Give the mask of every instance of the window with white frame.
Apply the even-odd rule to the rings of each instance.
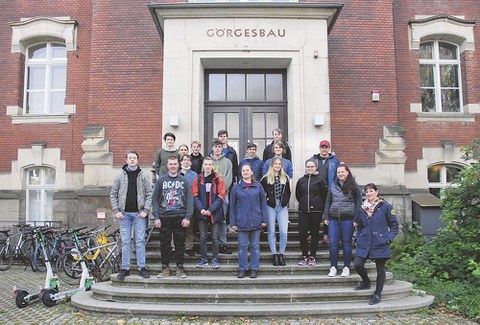
[[[63,114],[65,107],[67,61],[67,50],[65,44],[50,42],[30,46],[27,50],[26,56],[24,113],[33,115],[50,114]]]
[[[26,209],[27,213],[26,218],[27,222],[50,221],[53,219],[52,210],[53,212],[53,197],[55,185],[55,170],[47,167],[36,167],[28,170],[26,173]]]
[[[436,40],[421,43],[419,48],[420,52],[420,75],[421,85],[422,107],[422,112],[460,112],[462,105],[461,80],[461,73],[459,55],[459,49],[457,45],[441,41]]]
[[[434,195],[440,198],[442,189],[452,184],[452,183],[456,178],[459,173],[462,169],[462,167],[457,165],[447,164],[438,164],[432,166],[428,168],[428,172],[429,192]]]

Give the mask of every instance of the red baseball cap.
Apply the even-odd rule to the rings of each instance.
[[[329,147],[329,148],[331,147],[330,142],[326,140],[322,140],[319,145],[320,147],[325,146]]]

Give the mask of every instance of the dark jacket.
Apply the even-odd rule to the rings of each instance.
[[[357,224],[357,235],[355,255],[364,258],[390,258],[390,243],[398,233],[398,222],[391,204],[383,200],[380,200],[379,204],[376,206],[371,218],[367,215],[366,211],[361,210],[360,215],[354,220]]]
[[[328,192],[324,210],[324,219],[334,219],[339,221],[352,220],[358,215],[360,209],[362,196],[361,195],[361,189],[357,186],[354,192],[345,194],[342,191],[342,186],[338,177],[331,185]]]
[[[295,192],[296,198],[299,203],[299,211],[308,213],[313,212],[323,212],[324,208],[324,199],[327,194],[327,185],[323,179],[318,175],[318,171],[311,175],[306,174],[298,180]]]
[[[328,171],[328,175],[327,184],[329,188],[330,186],[337,177],[336,175],[337,171],[337,166],[338,168],[339,163],[338,159],[336,157],[334,152],[330,152],[328,159],[327,157]],[[317,163],[317,169],[318,171],[318,166],[320,166],[320,154],[312,155],[312,159],[315,159]]]
[[[241,173],[241,169],[244,164],[250,164],[252,167],[255,179],[259,182],[263,175],[263,161],[259,159],[257,155],[253,158],[248,158],[248,156],[244,156],[246,157],[240,161],[238,168],[238,179],[242,179]]]
[[[237,231],[248,231],[260,229],[262,223],[267,223],[268,219],[268,213],[265,193],[263,188],[259,182],[253,182],[247,190],[245,182],[242,180],[238,183],[234,184],[230,194],[230,226],[237,226]]]
[[[263,162],[265,162],[269,159],[273,158],[275,155],[273,151],[273,145],[275,141],[272,141],[271,143],[266,146],[263,152]],[[282,157],[289,160],[290,161],[292,161],[291,149],[285,142],[285,151],[282,155]]]
[[[261,184],[265,191],[266,195],[267,205],[273,208],[275,208],[276,205],[275,188],[274,184],[268,184],[267,181],[267,176],[264,176],[261,180]],[[282,184],[281,197],[281,198],[280,202],[282,207],[283,207],[287,206],[290,199],[291,194],[290,183],[288,177],[287,180],[286,184]]]
[[[196,157],[193,153],[189,155],[191,156],[192,162],[191,169],[197,173],[198,174],[200,174],[202,171],[202,165],[204,156],[200,153]]]
[[[205,183],[205,178],[203,174],[201,174],[193,181],[192,190],[196,212],[195,218],[207,221],[211,223],[219,223],[224,220],[223,205],[226,194],[226,188],[225,183],[221,177],[217,173],[211,172],[214,174],[211,186],[211,190],[209,200],[211,201],[207,203],[207,195]],[[211,212],[210,218],[199,213],[203,209],[207,210]]]
[[[238,159],[237,154],[234,148],[230,146],[227,146],[226,150],[222,148],[222,152],[226,158],[230,160],[232,164],[232,181],[234,184],[237,180],[238,168]]]

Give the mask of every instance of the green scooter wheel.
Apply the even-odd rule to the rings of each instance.
[[[50,307],[54,306],[56,303],[56,301],[51,299],[53,298],[51,296],[57,293],[58,292],[54,289],[47,289],[43,294],[42,298],[42,302],[43,302],[45,306]]]
[[[21,290],[17,292],[15,298],[15,302],[18,308],[23,308],[27,306],[28,304],[29,303],[25,301],[25,297],[29,296],[28,295],[28,292],[24,290]]]

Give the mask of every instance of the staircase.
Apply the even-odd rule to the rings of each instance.
[[[236,255],[237,243],[235,234],[229,234],[229,247],[235,251],[230,255],[220,254],[221,269],[214,269],[210,266],[200,269],[195,267],[201,255],[193,257],[186,256],[184,267],[188,277],[182,280],[174,276],[175,261],[171,260],[172,276],[168,278],[155,278],[161,268],[158,232],[153,235],[147,246],[147,265],[151,276],[150,280],[137,276],[136,263],[132,260],[132,275],[119,282],[114,275],[109,282],[95,284],[91,291],[79,293],[72,297],[72,303],[80,309],[103,314],[129,314],[137,316],[165,316],[236,317],[277,317],[308,316],[321,317],[365,315],[383,312],[403,312],[429,306],[433,301],[433,297],[413,291],[410,283],[393,279],[392,272],[387,272],[387,277],[380,304],[371,306],[367,303],[373,294],[376,275],[374,263],[367,263],[366,267],[373,282],[370,290],[356,291],[352,289],[360,282],[360,278],[352,268],[351,276],[343,278],[339,276],[331,278],[327,276],[330,265],[328,255],[328,245],[321,244],[317,257],[317,266],[298,266],[297,261],[301,254],[297,231],[297,213],[290,212],[289,240],[285,257],[287,266],[272,266],[271,256],[266,239],[261,241],[261,256],[259,278],[236,278],[238,264]]]

